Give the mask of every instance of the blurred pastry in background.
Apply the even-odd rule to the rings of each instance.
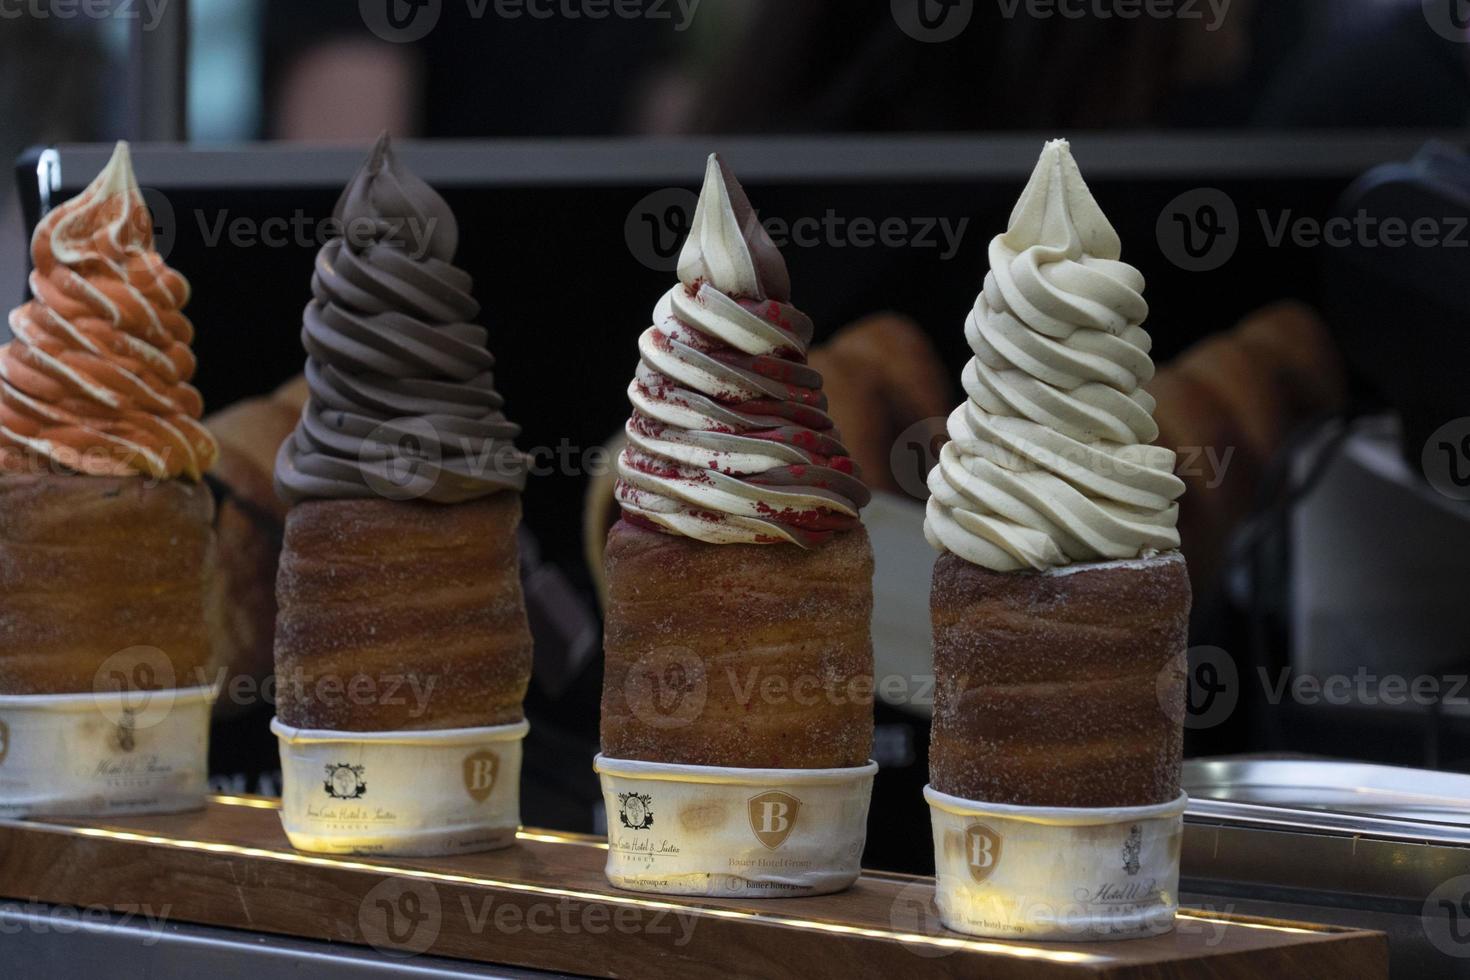
[[[1226,560],[1229,538],[1258,506],[1263,478],[1285,449],[1292,434],[1313,422],[1343,410],[1347,397],[1346,367],[1325,323],[1312,309],[1296,301],[1282,301],[1257,311],[1232,330],[1201,341],[1161,368],[1146,388],[1157,400],[1158,444],[1173,449],[1177,456],[1176,472],[1188,488],[1189,506],[1181,511],[1178,530],[1197,596],[1212,589]]]
[[[837,332],[828,343],[813,348],[808,363],[823,375],[829,413],[872,490],[903,493],[892,464],[893,447],[907,429],[927,419],[943,419],[953,402],[953,385],[930,339],[914,321],[897,313],[887,312],[871,315]]]
[[[217,499],[215,528],[218,545],[215,586],[210,605],[209,628],[214,663],[224,669],[226,678],[249,677],[260,681],[272,672],[276,605],[276,578],[287,507],[274,490],[274,469],[277,452],[298,423],[309,393],[304,376],[299,376],[267,396],[243,400],[204,419],[220,448],[220,457],[209,478]],[[227,696],[216,703],[217,714],[230,714],[237,706]]]

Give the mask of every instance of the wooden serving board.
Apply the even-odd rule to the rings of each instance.
[[[1201,910],[1183,911],[1174,934],[1120,942],[1034,945],[972,939],[942,929],[933,909],[933,879],[871,872],[840,895],[786,899],[668,899],[615,890],[603,878],[605,843],[599,838],[526,830],[512,849],[448,859],[348,859],[302,854],[289,848],[272,800],[216,796],[204,811],[183,815],[80,821],[0,821],[0,897],[168,916],[172,920],[374,947],[389,957],[429,954],[481,962],[607,977],[856,977],[1112,978],[1134,980],[1279,977],[1354,980],[1387,977],[1387,942],[1379,933],[1241,917]]]

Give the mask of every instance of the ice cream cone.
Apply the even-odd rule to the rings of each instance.
[[[126,144],[120,143],[105,170],[78,196],[45,215],[32,238],[31,300],[11,313],[12,342],[0,348],[0,734],[0,812],[8,815],[170,811],[202,805],[205,788],[208,705],[213,692],[205,604],[211,575],[213,499],[199,480],[216,458],[217,446],[199,422],[203,400],[193,386],[192,325],[182,312],[190,287],[153,249],[151,219],[137,184]]]
[[[303,330],[310,397],[296,430],[280,449],[276,467],[277,490],[290,503],[277,586],[276,670],[283,773],[283,822],[294,846],[313,851],[410,855],[464,853],[512,844],[519,819],[520,743],[527,731],[521,707],[531,672],[531,641],[519,574],[516,534],[527,467],[512,443],[519,431],[502,412],[469,276],[453,264],[459,230],[445,201],[397,160],[385,135],[340,199],[335,216],[342,232],[319,253]]]
[[[787,269],[739,185],[716,157],[711,157],[675,286],[656,307],[653,326],[643,333],[616,493],[624,515],[609,534],[601,773],[609,817],[608,879],[624,888],[678,894],[800,895],[839,890],[856,878],[872,777],[872,552],[858,515],[870,497],[827,412],[821,376],[806,364],[812,322],[790,303]],[[651,848],[654,836],[673,842],[670,849]]]
[[[1174,474],[1174,453],[1151,444],[1159,435],[1146,385],[1153,375],[1141,273],[1121,260],[1121,242],[1084,183],[1066,141],[1050,141],[1004,232],[990,243],[990,270],[964,331],[975,355],[962,376],[968,399],[949,417],[949,439],[931,476],[925,535],[943,554],[935,566],[931,599],[936,680],[929,797],[933,815],[941,917],[954,930],[1004,938],[1115,938],[1170,929],[1177,900],[1181,749],[1190,586],[1175,527],[1183,484]]]

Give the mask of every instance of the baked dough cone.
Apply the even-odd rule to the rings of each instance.
[[[113,671],[125,678],[128,689],[186,687],[210,683],[210,644],[203,614],[212,548],[213,498],[203,485],[173,480],[155,483],[140,477],[90,477],[46,473],[0,475],[0,695],[88,693],[111,686]]]
[[[531,644],[520,580],[516,533],[520,518],[519,494],[506,492],[454,506],[382,500],[319,500],[302,502],[290,510],[279,577],[277,636],[278,716],[291,727],[345,731],[404,731],[495,726],[520,722],[531,669]],[[353,685],[375,696],[351,697]]]
[[[931,784],[941,792],[966,799],[1034,807],[1124,807],[1165,803],[1179,797],[1188,617],[1190,589],[1184,558],[1173,553],[1133,562],[1086,563],[1064,573],[996,573],[947,553],[936,562],[931,600],[938,691],[930,748]]]
[[[597,758],[609,814],[608,879],[621,887],[661,893],[791,895],[839,891],[856,877],[872,776],[872,552],[858,515],[870,497],[828,414],[821,375],[806,363],[812,322],[792,305],[786,267],[735,179],[712,155],[675,286],[656,307],[653,326],[643,333],[615,495],[624,514],[608,535],[602,754]]]
[[[279,450],[275,473],[278,492],[289,503],[276,592],[277,733],[283,746],[283,823],[294,846],[313,851],[413,855],[464,853],[512,844],[519,818],[520,743],[527,730],[521,706],[530,678],[531,640],[519,576],[517,534],[527,462],[512,443],[519,430],[503,413],[468,274],[452,264],[459,230],[444,200],[397,161],[384,135],[337,205],[336,217],[348,234],[328,243],[319,254],[303,328],[309,398],[295,431]],[[359,805],[379,816],[364,821]]]
[[[868,624],[871,616],[873,559],[865,530],[845,531],[819,550],[745,544],[713,545],[619,521],[609,534],[606,558],[610,590],[605,641],[606,670],[602,710],[602,751],[613,758],[694,765],[757,768],[831,768],[863,766],[870,758],[872,738],[872,652]]]
[[[1084,184],[1065,140],[1048,143],[1005,232],[990,243],[990,270],[964,331],[975,355],[962,376],[967,399],[949,418],[949,441],[929,479],[925,535],[939,551],[931,593],[936,685],[928,797],[934,824],[940,913],[949,927],[980,936],[1100,939],[1171,929],[1177,898],[1180,785],[1190,587],[1176,526],[1182,483],[1174,473],[1175,453],[1155,445],[1154,400],[1143,388],[1153,375],[1141,273],[1121,261],[1121,243]]]
[[[206,609],[213,549],[213,498],[199,480],[216,459],[216,444],[199,422],[203,400],[193,386],[192,326],[181,310],[189,295],[188,283],[153,250],[152,223],[135,180],[126,144],[120,144],[106,168],[82,194],[49,212],[33,236],[32,299],[9,316],[14,340],[0,349],[0,709],[1,813],[164,812],[201,805],[205,791],[210,671]],[[50,696],[93,693],[93,703]]]

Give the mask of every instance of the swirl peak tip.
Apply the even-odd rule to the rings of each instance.
[[[382,170],[392,157],[392,145],[391,136],[388,130],[384,129],[377,138],[369,153],[365,167],[370,173],[376,173]]]
[[[789,300],[790,280],[784,259],[762,225],[742,186],[718,153],[711,153],[707,159],[706,173],[689,232],[679,259],[678,272],[681,283],[691,286],[701,280],[707,280],[733,298]]]
[[[345,237],[349,247],[359,251],[369,246],[384,245],[401,249],[417,260],[426,256],[446,262],[452,262],[458,246],[458,225],[446,201],[431,187],[408,168],[398,157],[390,133],[385,129],[377,139],[365,160],[345,188],[334,209],[333,216],[339,227],[339,237]]]
[[[1087,186],[1066,139],[1053,139],[1044,144],[1039,160],[1011,215],[1004,237],[1009,245],[1018,251],[1037,246],[1059,250],[1074,258],[1084,253],[1100,258],[1117,259],[1121,256],[1121,241]]]
[[[100,197],[106,197],[128,193],[137,189],[137,183],[128,142],[120,139],[115,145],[114,150],[107,164],[94,180],[89,190]]]

